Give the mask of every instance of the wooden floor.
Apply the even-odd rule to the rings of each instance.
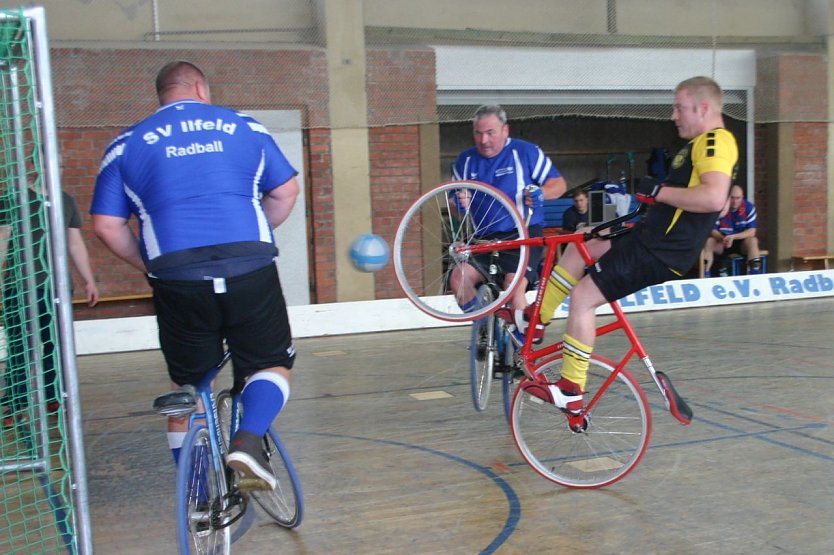
[[[232,548],[241,554],[457,554],[496,553],[645,554],[834,553],[834,298],[638,314],[630,317],[658,369],[666,372],[695,411],[695,421],[682,427],[664,410],[661,397],[639,370],[652,404],[654,427],[650,448],[638,468],[621,482],[602,490],[568,490],[545,481],[524,464],[513,443],[496,396],[484,414],[473,410],[468,390],[468,327],[300,339],[291,400],[276,422],[302,476],[307,514],[301,527],[291,532],[269,523],[264,514]],[[167,390],[167,378],[159,351],[80,357],[80,369],[94,542],[96,554],[175,554],[173,514],[174,469],[164,432],[165,421],[149,411],[154,396]],[[600,354],[618,355],[617,339],[604,338],[597,345]],[[556,320],[547,333],[560,336],[565,323]]]

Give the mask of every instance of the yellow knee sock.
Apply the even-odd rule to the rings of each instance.
[[[593,348],[566,334],[564,336],[563,360],[564,362],[561,374],[562,377],[578,385],[584,392],[587,379],[587,373],[589,366],[589,362]]]
[[[559,265],[556,265],[551,273],[543,296],[540,313],[540,319],[543,324],[547,324],[552,319],[556,309],[568,296],[572,288],[579,281],[575,278]]]

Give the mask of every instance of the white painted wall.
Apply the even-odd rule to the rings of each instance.
[[[822,270],[707,279],[680,280],[649,287],[624,298],[620,303],[625,312],[635,312],[815,298],[834,295],[834,270]],[[453,324],[433,318],[420,311],[405,299],[347,302],[289,307],[288,311],[294,337],[298,338],[452,326],[469,324]],[[159,349],[155,316],[101,320],[80,321],[75,323],[76,350],[79,355],[111,352]],[[563,303],[555,312],[555,319],[565,318],[567,305]],[[611,307],[605,306],[599,309],[599,314],[611,314]],[[532,303],[534,293],[530,292],[528,298]]]
[[[694,75],[708,75],[717,80],[723,89],[749,89],[756,85],[756,51],[741,49],[676,49],[496,47],[439,45],[433,47],[436,53],[438,102],[442,102],[444,93],[458,90],[509,91],[601,91],[662,90],[671,91],[665,99],[647,99],[671,105],[673,97],[671,92],[679,82]],[[492,68],[490,72],[483,72],[484,67]]]
[[[250,111],[245,111],[265,126],[271,133],[286,157],[299,173],[297,177],[301,190],[293,210],[288,219],[273,232],[279,249],[278,265],[282,288],[288,306],[310,304],[308,240],[306,217],[306,181],[304,173],[303,142],[301,127],[301,112],[296,110],[278,111]]]

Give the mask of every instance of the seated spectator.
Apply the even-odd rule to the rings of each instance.
[[[589,200],[588,193],[584,190],[580,188],[573,191],[574,205],[565,210],[563,214],[562,227],[565,231],[573,232],[578,230],[582,227],[588,225],[589,211]]]
[[[738,185],[733,185],[731,189],[726,212],[721,215],[707,240],[703,251],[704,261],[704,276],[708,277],[713,274],[718,275],[718,271],[726,261],[726,256],[732,254],[744,255],[747,261],[748,274],[761,274],[761,262],[757,234],[757,215],[755,206],[744,198],[743,189]],[[712,269],[716,255],[722,257],[721,264],[716,265],[717,270],[713,273]]]

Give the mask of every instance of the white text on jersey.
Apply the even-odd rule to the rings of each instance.
[[[184,133],[217,130],[232,136],[235,132],[237,124],[232,122],[224,122],[222,118],[215,120],[203,120],[199,119],[193,119],[183,120],[179,122],[179,130]],[[157,143],[161,137],[171,137],[174,130],[172,124],[167,124],[162,127],[158,127],[153,131],[146,132],[143,136],[143,140],[150,145]]]

